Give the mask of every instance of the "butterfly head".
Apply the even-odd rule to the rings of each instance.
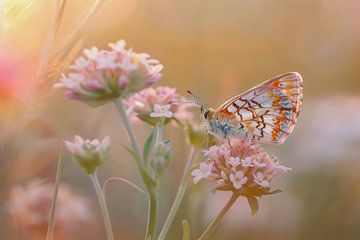
[[[208,123],[212,118],[215,111],[214,109],[210,108],[206,102],[205,103],[204,99],[195,94],[194,94],[190,91],[186,91],[190,94],[195,98],[195,102],[194,103],[200,106],[200,117],[203,123],[204,121],[205,125],[209,125]]]
[[[201,106],[200,111],[200,115],[201,119],[203,122],[207,122],[211,120],[213,116],[213,114],[215,111],[214,109],[210,108],[206,108],[203,106]]]

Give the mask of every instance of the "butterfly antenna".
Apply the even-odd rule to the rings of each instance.
[[[171,100],[167,103],[172,104],[191,104],[202,105],[198,102],[194,101],[181,101],[175,100]]]
[[[187,94],[188,93],[194,97],[195,99],[199,101],[198,104],[206,108],[208,108],[208,105],[206,101],[198,95],[197,95],[193,93],[189,90],[187,90]]]

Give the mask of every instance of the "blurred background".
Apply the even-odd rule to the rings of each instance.
[[[151,0],[106,0],[80,38],[78,49],[94,46],[107,49],[107,44],[122,38],[137,52],[145,52],[158,59],[166,67],[160,84],[177,88],[178,92],[185,95],[188,88],[203,97],[215,108],[225,100],[273,76],[290,71],[300,72],[304,80],[304,101],[297,126],[287,141],[281,146],[263,146],[267,151],[277,156],[283,164],[295,170],[274,181],[274,187],[283,187],[287,193],[260,199],[261,211],[253,218],[245,202],[238,201],[212,239],[280,240],[291,239],[327,240],[344,239],[360,239],[360,72],[360,2],[356,0],[313,0],[291,1],[231,0],[221,1],[207,0],[189,1]],[[19,207],[36,202],[41,194],[49,198],[47,190],[31,191],[33,181],[54,182],[61,139],[72,139],[76,133],[88,138],[110,135],[114,141],[111,158],[101,168],[99,174],[102,181],[114,175],[126,178],[142,186],[133,161],[121,144],[129,145],[119,117],[111,104],[98,108],[91,108],[81,103],[68,100],[61,91],[53,91],[50,80],[44,79],[41,91],[37,79],[46,40],[50,31],[55,1],[15,0],[0,0],[0,224],[0,239],[43,239],[44,228],[18,224],[35,217],[26,215],[22,221],[13,217],[8,206],[15,202]],[[72,202],[64,196],[64,205],[69,204],[79,211],[64,211],[62,220],[73,219],[71,227],[58,228],[58,239],[104,239],[104,231],[94,191],[86,174],[65,154],[62,180],[66,197],[71,194]],[[146,219],[146,196],[119,182],[108,186],[107,196],[116,239],[143,239]],[[211,193],[206,183],[190,187],[167,239],[181,239],[181,221],[186,218],[191,226],[192,238],[196,239],[229,197],[225,193]],[[162,179],[161,190],[160,226],[164,221],[176,192],[189,148],[184,133],[168,125],[164,135],[174,141],[174,161]],[[61,49],[61,44],[81,22],[94,4],[92,0],[67,1],[54,49]],[[136,130],[142,142],[151,129],[141,123]],[[23,186],[29,186],[27,194]]]

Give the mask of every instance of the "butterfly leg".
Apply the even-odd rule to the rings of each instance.
[[[207,128],[205,128],[206,134],[206,146],[205,144],[206,147],[204,148],[208,148],[209,142],[209,133]]]
[[[230,137],[228,136],[226,137],[229,145],[230,149],[232,149],[231,140],[230,142]]]

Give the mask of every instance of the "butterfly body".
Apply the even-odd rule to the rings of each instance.
[[[292,72],[280,75],[270,79],[241,94],[234,97],[224,103],[216,109],[201,107],[201,117],[208,131],[215,136],[222,138],[230,137],[243,138],[248,138],[255,141],[262,142],[279,144],[283,143],[293,130],[298,117],[303,96],[302,89],[303,82],[300,73]]]

